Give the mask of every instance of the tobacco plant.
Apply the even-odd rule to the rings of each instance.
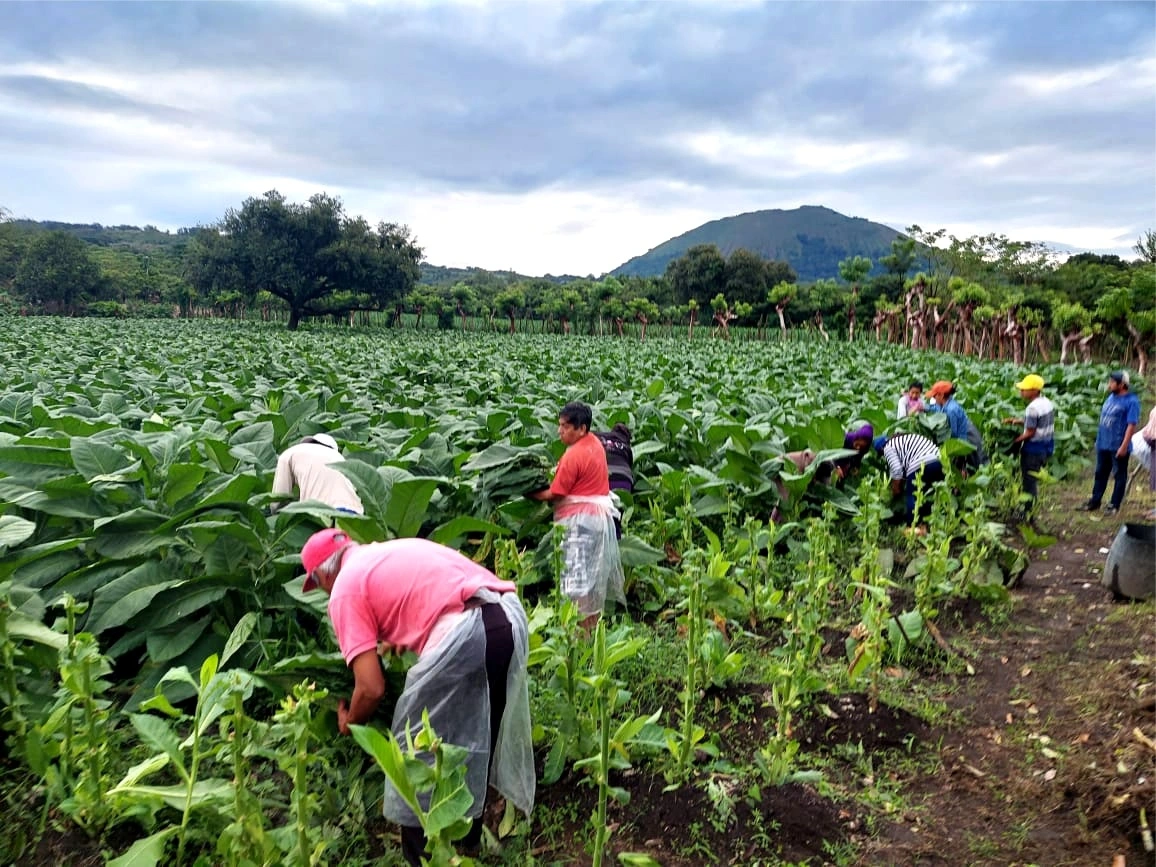
[[[218,758],[229,763],[233,770],[232,787],[233,791],[232,820],[222,831],[215,849],[222,862],[233,867],[247,867],[279,863],[282,854],[267,831],[262,803],[250,786],[254,745],[267,741],[270,726],[249,717],[244,708],[245,701],[251,696],[253,678],[245,671],[230,671],[226,676],[230,679],[229,698],[229,712],[221,718],[220,736],[222,743]]]
[[[890,579],[891,552],[880,550],[879,541],[884,505],[881,491],[877,484],[865,483],[858,488],[861,497],[860,518],[862,533],[862,546],[858,562],[851,570],[852,581],[848,586],[848,591],[854,590],[859,602],[859,621],[852,630],[848,644],[849,663],[847,676],[853,685],[867,677],[870,708],[874,711],[879,696],[878,677],[887,644],[887,633],[890,620],[890,589],[893,585]],[[903,623],[897,618],[894,623],[902,631]]]
[[[468,815],[474,799],[466,783],[468,750],[446,743],[437,736],[430,723],[428,711],[423,711],[422,724],[416,733],[407,728],[404,748],[392,732],[383,733],[372,727],[359,725],[349,726],[354,737],[364,751],[371,756],[415,815],[427,839],[426,856],[422,862],[430,867],[466,867],[475,863],[473,859],[458,855],[453,844],[467,834],[472,823]]]
[[[613,676],[612,671],[620,662],[637,654],[648,643],[646,637],[629,638],[624,629],[608,640],[605,622],[601,619],[595,628],[591,671],[581,678],[590,691],[592,708],[596,719],[597,752],[574,763],[574,768],[591,774],[598,791],[597,807],[591,819],[594,833],[593,850],[593,867],[601,867],[610,833],[607,816],[609,798],[626,804],[630,794],[624,789],[610,785],[610,771],[628,769],[631,764],[630,747],[645,728],[656,723],[661,712],[657,711],[649,716],[630,716],[620,722],[615,719],[616,712],[630,696],[622,682]]]
[[[184,666],[171,670],[162,677],[156,696],[143,704],[144,710],[156,710],[168,717],[171,722],[150,713],[131,713],[130,721],[143,743],[155,751],[153,755],[130,770],[110,793],[124,799],[160,802],[179,811],[181,819],[179,826],[167,828],[138,843],[143,849],[147,844],[158,860],[163,852],[165,840],[175,833],[178,843],[175,864],[182,865],[188,840],[189,822],[195,810],[217,814],[232,798],[230,781],[218,778],[201,779],[201,765],[212,759],[217,743],[205,737],[208,727],[227,709],[228,685],[217,676],[218,656],[212,655],[204,662],[196,680]],[[160,686],[170,681],[190,686],[198,699],[191,719],[172,705],[160,690]],[[140,780],[166,769],[172,770],[180,781],[173,785],[144,785]],[[174,722],[189,726],[190,732],[183,738]]]
[[[31,769],[43,778],[50,802],[56,802],[64,812],[91,835],[99,834],[114,820],[115,814],[110,797],[112,767],[115,754],[115,724],[107,694],[112,685],[108,678],[112,669],[91,633],[77,632],[77,619],[87,606],[66,595],[62,601],[65,614],[67,640],[59,655],[59,685],[56,705],[43,722],[31,728],[25,742],[25,750]]]
[[[318,822],[319,800],[316,791],[314,770],[323,766],[326,761],[317,748],[320,742],[315,714],[318,706],[328,695],[327,691],[317,689],[312,683],[302,683],[294,687],[292,696],[286,696],[274,718],[269,734],[274,742],[285,745],[276,752],[278,767],[293,781],[290,802],[290,825],[272,832],[283,854],[283,863],[304,867],[319,864],[330,841]]]

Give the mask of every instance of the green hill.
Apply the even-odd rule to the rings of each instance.
[[[490,283],[506,284],[512,282],[539,279],[560,285],[587,278],[571,275],[557,275],[547,274],[542,277],[533,277],[506,270],[492,271],[478,267],[460,268],[435,265],[424,260],[420,265],[420,284],[439,287],[452,286],[460,282],[470,285]]]
[[[158,229],[150,224],[142,227],[131,225],[106,226],[98,223],[82,224],[53,221],[39,221],[24,219],[12,220],[15,226],[25,231],[65,231],[94,246],[129,250],[140,253],[151,253],[162,250],[179,251],[195,232],[195,228],[181,229],[174,233]]]
[[[772,209],[747,213],[712,221],[663,243],[644,254],[631,259],[611,272],[617,276],[654,276],[663,274],[668,264],[698,244],[715,244],[726,257],[736,249],[744,248],[765,258],[788,262],[797,273],[801,283],[823,278],[838,277],[838,261],[857,255],[865,256],[877,262],[880,257],[889,253],[891,242],[901,234],[890,227],[860,218],[849,217],[822,206],[803,206],[793,210]]]

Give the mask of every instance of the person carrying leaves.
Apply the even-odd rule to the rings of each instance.
[[[615,526],[618,512],[610,495],[609,473],[605,449],[600,441],[591,431],[592,413],[589,407],[579,402],[570,402],[561,409],[558,419],[558,436],[567,448],[560,460],[550,487],[529,494],[530,499],[553,503],[555,521],[564,528],[562,547],[563,561],[560,583],[562,592],[574,602],[583,617],[583,627],[588,630],[593,628],[608,598],[625,605],[624,581]]]
[[[466,815],[475,821],[461,844],[470,849],[479,846],[488,784],[492,786],[528,816],[534,804],[535,772],[527,684],[528,622],[514,584],[501,579],[457,551],[425,539],[409,538],[365,544],[356,543],[340,528],[330,528],[311,535],[300,553],[306,574],[302,592],[320,589],[329,595],[328,611],[342,656],[354,674],[354,688],[350,702],[339,701],[337,723],[341,734],[350,734],[349,725],[368,723],[384,696],[386,684],[378,654],[413,651],[419,658],[409,670],[393,714],[392,731],[401,744],[421,727],[424,710],[437,737],[468,750],[466,784],[474,799]],[[427,840],[414,813],[387,779],[383,814],[401,826],[402,853],[409,865],[420,865]]]

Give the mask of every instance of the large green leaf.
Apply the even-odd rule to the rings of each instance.
[[[469,516],[463,515],[454,518],[440,525],[429,534],[428,538],[432,541],[455,548],[468,534],[492,534],[496,536],[502,536],[509,535],[510,530],[494,523]]]
[[[129,466],[132,462],[129,457],[113,447],[89,438],[72,438],[70,447],[72,462],[79,473],[87,480],[91,480],[95,477],[113,474]]]
[[[209,470],[201,464],[175,463],[169,467],[162,496],[165,503],[171,507],[190,495],[195,491]]]
[[[389,504],[390,491],[386,482],[376,469],[361,461],[353,459],[330,465],[331,467],[350,479],[365,509],[367,515],[376,517],[386,515]]]
[[[43,489],[34,489],[8,479],[0,479],[0,500],[24,508],[55,516],[89,519],[95,519],[107,513],[104,504],[79,476],[66,476],[43,482]],[[80,482],[61,486],[60,482],[73,478]],[[54,484],[58,486],[49,489]]]
[[[67,644],[68,638],[64,634],[54,631],[42,623],[31,619],[17,612],[9,615],[6,626],[8,638],[18,641],[28,641],[38,643],[61,651]]]
[[[180,737],[173,729],[168,721],[150,714],[130,714],[130,720],[144,744],[155,751],[166,755],[174,768],[183,770],[183,759],[180,747]]]
[[[157,786],[134,785],[127,787],[116,787],[109,794],[124,794],[139,797],[149,797],[161,800],[168,806],[179,811],[184,810],[189,791],[185,785]],[[230,781],[221,779],[199,780],[192,788],[192,803],[195,808],[209,807],[229,802],[233,797],[233,788]]]
[[[220,657],[220,665],[223,669],[229,659],[242,647],[257,624],[259,615],[255,612],[248,612],[238,621],[231,632]]]
[[[175,826],[170,826],[147,837],[135,841],[123,855],[108,861],[106,867],[153,867],[164,862],[164,852],[167,841],[181,829]]]
[[[87,631],[98,634],[109,628],[124,625],[146,608],[156,595],[166,589],[182,584],[185,579],[171,577],[171,565],[155,560],[140,565],[105,586],[96,592],[86,625]]]
[[[0,548],[10,548],[21,544],[30,538],[35,530],[35,523],[14,515],[0,515]]]
[[[658,564],[667,558],[663,551],[648,544],[637,536],[625,533],[619,541],[619,549],[621,562],[624,567],[637,567]]]
[[[438,487],[438,479],[416,478],[394,482],[392,486],[388,505],[385,515],[386,525],[399,537],[410,537],[415,536],[425,520],[430,499]]]
[[[177,629],[153,630],[148,634],[146,642],[149,657],[153,662],[162,663],[178,657],[190,648],[210,625],[210,618],[203,617],[186,624]]]
[[[221,599],[227,594],[231,586],[217,579],[197,578],[197,579],[166,589],[164,593],[155,598],[149,608],[149,624],[152,629],[162,628],[192,616]]]
[[[222,480],[203,497],[197,504],[197,508],[201,509],[209,506],[236,503],[244,503],[257,485],[257,479],[250,475],[238,475],[226,477]]]
[[[524,449],[512,445],[506,442],[498,442],[490,446],[474,456],[462,466],[462,470],[469,473],[478,472],[511,463],[521,458],[524,453]]]
[[[71,474],[74,469],[70,448],[63,446],[38,445],[25,442],[18,444],[0,445],[0,473],[5,475],[28,486],[35,486],[49,479],[58,478]]]

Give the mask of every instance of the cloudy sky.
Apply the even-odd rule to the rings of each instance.
[[[340,195],[352,214],[409,224],[433,264],[515,269],[524,273],[600,273],[708,220],[752,210],[814,204],[900,227],[914,223],[963,235],[995,231],[1015,237],[1125,253],[1144,229],[1156,227],[1156,2],[859,3],[651,2],[268,2],[0,2],[0,205],[20,217],[169,228],[214,222],[246,198],[274,188],[298,202],[321,190]]]

